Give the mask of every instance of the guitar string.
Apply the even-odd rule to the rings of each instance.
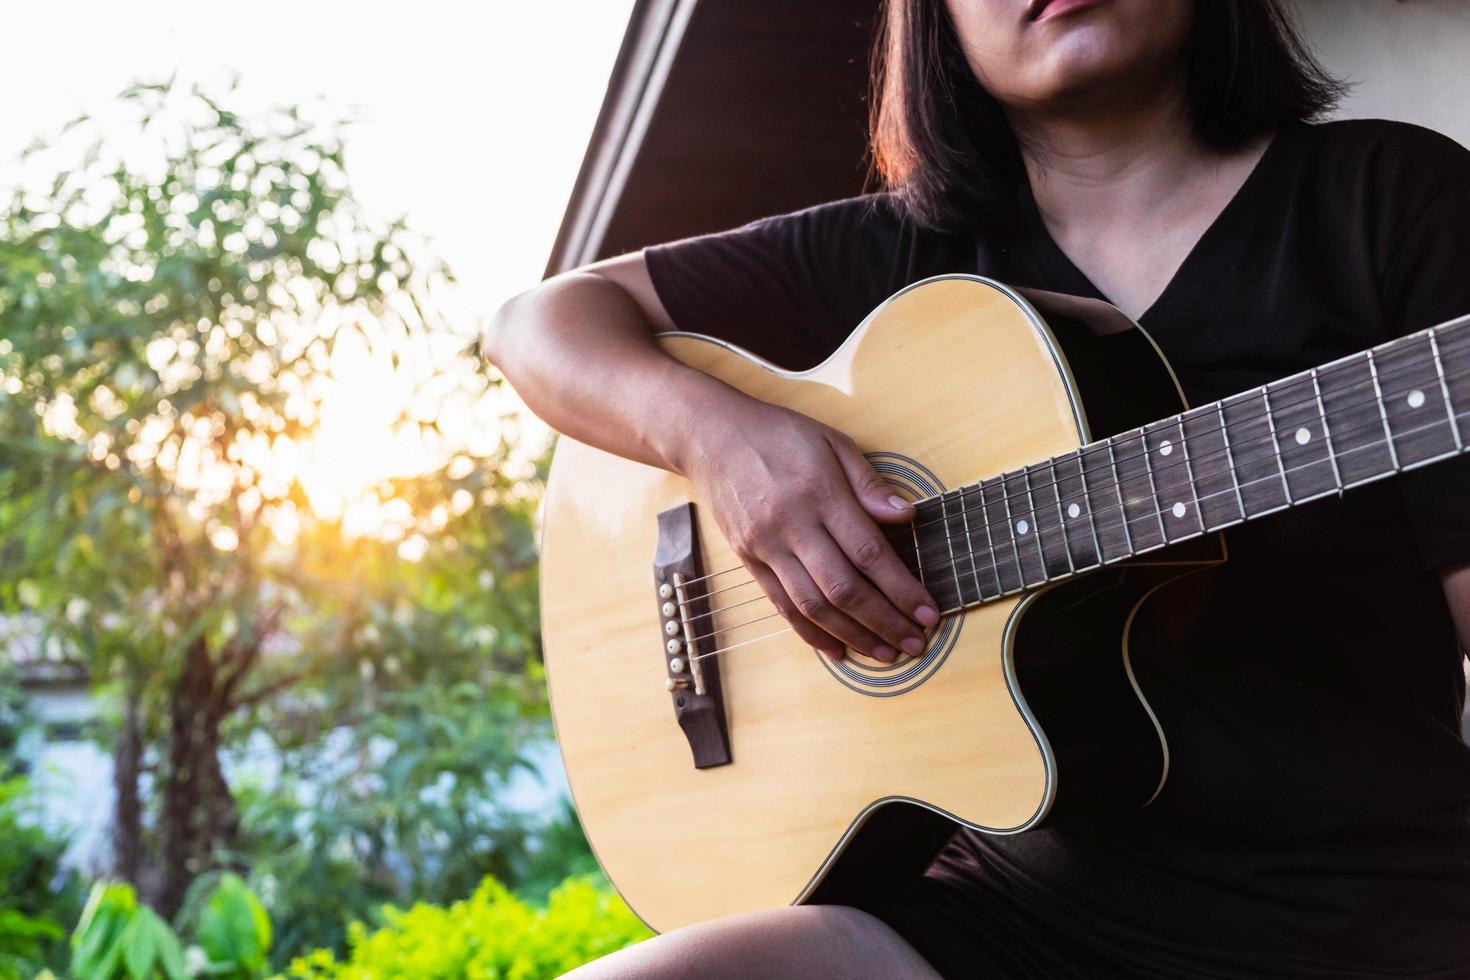
[[[687,658],[691,661],[702,660],[722,655],[729,652],[788,633],[794,632],[794,627],[787,626],[781,629],[776,630],[710,651]],[[774,618],[780,615],[779,610],[764,616],[758,617],[733,626],[714,629],[700,637],[695,637],[695,642],[720,634],[748,627],[760,622]],[[1147,515],[1137,518],[1127,518],[1111,526],[1120,527],[1138,520],[1147,520]],[[1272,476],[1259,478],[1240,485],[1242,487],[1247,486],[1253,483],[1274,481],[1278,477]],[[1019,591],[1046,584],[1044,580],[1036,584],[1024,583]],[[1178,543],[1209,532],[1197,532],[1171,543]],[[1214,494],[1206,494],[1206,498],[1231,493],[1234,491],[1221,491]],[[1287,469],[1285,472],[1293,472],[1306,466]],[[958,612],[969,607],[962,606],[950,612]],[[972,558],[974,554],[980,553],[979,548],[969,554]],[[1380,443],[1367,444],[1363,448],[1369,448]],[[994,600],[981,600],[976,604],[982,604],[986,601]],[[743,584],[755,584],[753,580]],[[756,599],[767,598],[763,594]],[[1306,465],[1320,465],[1319,462]],[[993,550],[986,552],[993,555]],[[997,580],[999,580],[999,574],[997,569]],[[1382,439],[1379,443],[1387,441]]]
[[[1070,457],[1104,453],[1109,445],[1119,440],[1148,435],[1159,436],[1168,434],[1151,430],[1176,426],[1181,434],[1180,444],[1223,432],[1228,437],[1230,423],[1214,424],[1227,403],[1243,398],[1262,397],[1266,385],[1206,405],[1188,409],[1173,416],[1096,441],[1080,448],[1025,467],[915,501],[916,506],[960,494],[966,490],[980,489],[999,480],[1025,478],[1030,470],[1056,465]],[[1383,402],[1388,401],[1391,382],[1407,379],[1412,383],[1416,378],[1407,376],[1421,364],[1408,364],[1402,370],[1378,372],[1376,384],[1372,376],[1335,391],[1321,390],[1322,399],[1337,398],[1343,395],[1365,393],[1371,389],[1384,391]],[[1325,414],[1316,411],[1318,389],[1314,387],[1313,394],[1293,402],[1269,405],[1269,416],[1272,420],[1292,410],[1307,407],[1313,408],[1315,419],[1330,423]],[[1224,455],[1224,448],[1199,456],[1182,457],[1152,466],[1154,475],[1203,459],[1218,458]],[[1209,414],[1212,426],[1191,434],[1183,430],[1184,417],[1193,413]],[[1112,465],[1135,461],[1158,451],[1148,448],[1146,442],[1140,442],[1140,451],[1125,455],[1115,455]],[[1269,423],[1266,437],[1243,443],[1231,443],[1231,449],[1268,447],[1277,440],[1269,431]],[[1267,422],[1268,414],[1264,412],[1259,415],[1237,420],[1235,424],[1241,426]],[[1059,479],[1027,486],[1033,492],[1059,485]],[[1338,406],[1345,410],[1359,409],[1376,405],[1377,401]],[[944,522],[946,518],[942,516],[936,519],[913,525],[916,530]],[[1443,374],[1446,382],[1470,374],[1470,370]],[[1447,409],[1446,418],[1451,407],[1440,392],[1437,401]],[[1376,422],[1352,431],[1382,427],[1382,418]],[[1430,386],[1437,390],[1439,376],[1438,372]],[[1425,409],[1435,405],[1426,396]],[[1391,392],[1395,395],[1407,394],[1409,389]],[[965,513],[978,513],[977,509],[968,509]],[[1298,380],[1295,376],[1284,380]]]
[[[1066,528],[1065,521],[1060,519],[1064,501],[1084,499],[1089,503],[1088,525],[1098,534],[1140,523],[1151,524],[1157,520],[1161,525],[1160,532],[1166,543],[1171,543],[1162,527],[1164,511],[1156,506],[1153,512],[1129,517],[1123,503],[1125,488],[1120,477],[1111,488],[1119,500],[1117,505],[1106,505],[1108,510],[1117,509],[1125,518],[1121,521],[1097,520],[1097,510],[1091,506],[1090,494],[1064,496],[1058,489],[1055,501],[1059,519],[1058,523],[1047,528],[1042,527],[1039,517],[1043,509],[1049,510],[1043,502],[1043,508],[1027,508],[1031,516],[1037,519],[1036,532],[1038,537],[1035,547],[1038,553],[1034,560],[1039,561],[1045,570],[1046,554],[1040,536],[1044,530],[1054,534],[1059,529],[1063,535],[1063,545],[1070,560],[1071,553],[1071,535]],[[1003,560],[998,560],[999,553],[1007,550],[1004,543],[997,545],[991,540],[989,546],[977,546],[967,525],[965,531],[947,534],[943,542],[949,546],[947,562],[944,550],[940,552],[938,566],[950,565],[950,572],[957,572],[959,559],[969,559],[972,567],[972,576],[978,579],[980,564],[976,558],[988,558],[998,586],[1002,584],[1001,564],[1011,570],[1012,558],[1016,559],[1014,569],[1015,577],[1022,580],[1024,587],[1030,587],[1024,580],[1026,562],[1018,555],[1006,555]],[[1356,452],[1362,452],[1392,445],[1390,438],[1380,438],[1339,452],[1330,449],[1328,454],[1293,467],[1280,466],[1285,456],[1276,456],[1277,466],[1275,473],[1240,483],[1232,471],[1231,489],[1198,495],[1198,480],[1191,480],[1191,497],[1199,502],[1222,496],[1234,496],[1238,488],[1243,489],[1258,483],[1271,483],[1285,479],[1287,474],[1314,467],[1329,466]],[[1250,449],[1264,447],[1277,441],[1273,435],[1199,457],[1194,457],[1193,462],[1232,455],[1237,448],[1243,453]],[[1392,434],[1392,439],[1400,441],[1414,434],[1444,427],[1452,429],[1448,412],[1443,417],[1408,430],[1403,430]],[[1345,430],[1338,430],[1338,437],[1353,435],[1368,431],[1382,431],[1383,423],[1382,418]],[[691,617],[691,621],[702,619],[757,600],[762,596],[734,603]],[[706,597],[758,583],[753,579],[749,579],[710,593]],[[894,550],[901,555],[917,553],[914,547],[902,548],[895,546]],[[1019,549],[1023,541],[1008,537],[1014,551]],[[957,596],[963,600],[963,588],[956,582]],[[989,528],[1008,526],[987,522],[987,541]],[[1054,483],[1031,488],[1038,491],[1058,484]],[[747,622],[757,622],[773,617],[774,613]],[[1156,491],[1148,494],[1157,501],[1158,495]],[[961,546],[958,551],[953,547],[957,541]],[[929,542],[936,548],[941,542]],[[979,514],[978,509],[966,512]],[[727,629],[740,628],[744,623]],[[977,592],[981,591],[977,580]],[[1257,457],[1251,461],[1262,461]],[[1160,467],[1156,474],[1165,468]]]
[[[779,610],[769,614],[744,621],[740,623],[714,629],[692,638],[696,642],[721,634],[744,628],[780,615]],[[1325,464],[1326,460],[1322,459],[1294,467],[1282,468],[1281,472],[1261,477],[1238,484],[1241,489],[1259,483],[1271,483],[1280,480],[1282,475]],[[1129,518],[1123,510],[1123,520],[1094,525],[1099,531],[1119,529],[1141,521],[1150,522],[1158,519],[1161,515],[1155,514],[1146,514]],[[976,555],[992,558],[992,567],[996,569],[998,585],[1000,577],[999,570],[994,561],[996,548],[974,548],[962,554],[957,552],[954,557],[957,561],[961,556],[973,559]],[[1024,581],[1024,564],[1017,564],[1017,577],[1022,579],[1022,586],[1009,592],[1021,591],[1047,584],[1046,578],[1034,583]],[[1355,452],[1364,451],[1389,444],[1387,439],[1382,439],[1350,449],[1339,455],[1339,457]],[[1179,538],[1171,540],[1165,539],[1157,548],[1189,540],[1211,532],[1204,530],[1191,532]],[[1442,425],[1447,425],[1449,421],[1445,420],[1403,431],[1402,435],[1409,435]],[[1201,501],[1221,496],[1234,496],[1235,486],[1228,490],[1218,491],[1199,497]],[[729,648],[720,648],[714,651],[697,655],[690,659],[702,659],[703,657],[716,655]],[[712,615],[716,612],[723,612],[735,607],[732,605],[703,614],[699,618]],[[769,601],[768,597],[763,595],[735,605],[742,605],[764,598]],[[945,611],[946,614],[966,608],[964,604],[954,609]],[[1037,560],[1041,562],[1045,574],[1044,555],[1038,555]],[[977,600],[980,604],[1001,596]],[[959,597],[963,604],[963,594],[957,584],[956,591],[960,593]],[[1125,559],[1119,558],[1104,564],[1111,564]],[[953,572],[958,576],[959,572],[957,568]],[[744,584],[756,584],[753,580]]]
[[[1252,450],[1265,449],[1269,451],[1280,444],[1280,439],[1268,430],[1264,435],[1249,441],[1226,445],[1222,439],[1221,448],[1200,455],[1195,454],[1152,468],[1151,473],[1156,478],[1161,474],[1184,467],[1191,491],[1191,496],[1197,496],[1198,478],[1190,479],[1190,472],[1212,462],[1227,462],[1226,470],[1232,473],[1232,490],[1205,495],[1201,500],[1225,493],[1233,494],[1234,472],[1239,469],[1239,465],[1229,465],[1232,459],[1247,462],[1262,462],[1263,457],[1251,455]],[[1314,466],[1333,465],[1333,461],[1356,452],[1364,451],[1391,444],[1387,438],[1338,451],[1333,444],[1343,438],[1369,431],[1382,431],[1383,419],[1379,418],[1348,429],[1332,430],[1326,425],[1327,437],[1323,441],[1328,447],[1326,455],[1289,470],[1279,467],[1279,462],[1284,462],[1284,453],[1269,452],[1274,461],[1278,461],[1278,471],[1270,476],[1240,485],[1247,486],[1254,482],[1279,479],[1285,473]],[[988,520],[989,515],[982,499],[982,506],[975,508],[962,505],[957,514],[950,514],[935,521],[906,525],[886,525],[887,529],[901,534],[911,529],[915,531],[942,523],[951,529],[954,516],[960,516],[968,523],[968,516],[974,514],[988,537],[991,528],[1005,528],[1008,543],[1014,539],[1010,537],[1010,525]],[[1086,500],[1090,504],[1091,489],[1086,487],[1083,471],[1079,470],[1077,480],[1082,492],[1063,495],[1059,480],[1030,485],[1028,489],[1033,494],[1055,488],[1056,505],[1059,517],[1064,504],[1068,501]],[[988,548],[978,548],[966,537],[973,537],[965,532],[948,534],[944,540],[950,544],[961,541],[968,550],[954,552],[952,559],[964,557],[972,558],[982,554],[990,556],[993,564],[996,551],[1005,549],[1003,545],[998,546],[992,541]],[[1450,411],[1453,406],[1441,396],[1437,404],[1445,410],[1443,417],[1414,429],[1392,433],[1394,439],[1402,441],[1406,437],[1427,427],[1450,426]],[[898,543],[889,540],[890,546],[900,558],[918,554],[920,549],[906,542]],[[1120,474],[1112,476],[1109,485],[1101,489],[1115,491],[1120,500],[1126,489],[1123,484],[1124,478]],[[706,594],[705,598],[757,583],[754,579],[748,579]],[[686,586],[732,571],[743,569],[743,565],[686,581]],[[1141,452],[1128,456],[1117,456],[1109,465],[1115,469],[1121,463],[1140,458],[1147,453]],[[1446,382],[1470,375],[1470,371],[1447,373]],[[1146,514],[1141,517],[1127,519],[1129,523],[1152,520],[1154,515]],[[1064,521],[1050,527],[1053,532],[1060,529],[1067,538]],[[1353,387],[1364,391],[1373,386],[1371,380]],[[1041,508],[1022,508],[1028,510],[1034,519],[1040,514]],[[1316,397],[1303,400],[1296,405],[1316,404]],[[1384,389],[1384,380],[1390,376],[1386,373],[1381,375],[1378,390]],[[1096,523],[1093,517],[1089,520],[1099,531],[1109,529]],[[1132,479],[1139,480],[1147,479],[1148,474],[1137,474]],[[714,615],[713,611],[693,617],[699,619]],[[727,609],[753,600],[745,600],[722,608]],[[1318,418],[1325,424],[1328,420],[1319,413]],[[1272,409],[1275,415],[1287,409]],[[1265,416],[1250,420],[1259,423]],[[940,554],[940,562],[944,564],[944,553]],[[1361,408],[1366,406],[1361,404],[1350,407]],[[1426,401],[1425,407],[1431,407],[1432,403]],[[1195,439],[1206,433],[1196,433]],[[1038,521],[1038,534],[1042,530]],[[941,541],[930,542],[937,546]],[[1095,513],[1089,506],[1089,514]],[[1466,426],[1470,429],[1470,418]],[[1223,431],[1219,428],[1212,431]]]
[[[1238,399],[1263,396],[1263,403],[1268,404],[1268,412],[1239,421],[1240,426],[1254,424],[1302,407],[1316,407],[1318,401],[1350,394],[1364,393],[1370,389],[1387,392],[1390,381],[1417,380],[1410,373],[1427,364],[1434,366],[1435,377],[1428,387],[1438,389],[1441,376],[1446,383],[1466,377],[1470,370],[1443,372],[1431,350],[1425,357],[1378,373],[1376,379],[1370,374],[1369,378],[1354,382],[1346,387],[1329,392],[1320,384],[1330,370],[1344,370],[1359,365],[1356,359],[1317,370],[1317,383],[1313,385],[1313,395],[1280,405],[1265,403],[1268,387],[1286,382],[1311,380],[1310,372],[1300,373],[1216,401],[1207,405],[1189,409],[1168,418],[1097,441],[1039,463],[1029,465],[1020,471],[1003,474],[913,501],[915,507],[935,501],[942,501],[954,494],[959,494],[962,508],[958,516],[981,513],[983,508],[970,508],[964,505],[964,491],[983,493],[987,485],[1001,480],[1002,494],[1006,493],[1005,480],[1020,477],[1029,481],[1029,469],[1049,466],[1054,470],[1056,463],[1075,456],[1081,468],[1087,457],[1102,454],[1119,438],[1140,437],[1141,451],[1111,458],[1109,465],[1113,467],[1147,457],[1153,450],[1148,450],[1146,439],[1150,429],[1173,425],[1178,426],[1182,443],[1221,433],[1228,439],[1229,421],[1190,434],[1184,431],[1184,417],[1194,412],[1210,413],[1212,425],[1228,403]],[[1154,475],[1172,468],[1188,466],[1197,460],[1218,459],[1226,457],[1237,448],[1260,448],[1276,441],[1273,434],[1265,438],[1213,451],[1202,456],[1182,458],[1171,462],[1159,464],[1153,471]],[[944,522],[949,518],[943,515],[933,520],[903,525],[886,525],[894,529],[911,528],[915,531]],[[744,565],[737,565],[685,581],[687,585],[739,571]],[[1026,488],[1033,494],[1059,485],[1059,478],[1038,484],[1031,484]],[[1446,417],[1454,410],[1441,390],[1438,401],[1447,409]],[[1418,339],[1426,334],[1415,334],[1392,342],[1388,346]],[[899,554],[914,554],[917,549],[901,550],[895,546]],[[1346,410],[1365,407],[1362,403],[1341,407]],[[1319,411],[1316,416],[1326,423],[1331,421]],[[1379,427],[1371,423],[1354,431]],[[1122,476],[1114,476],[1114,482],[1121,484]],[[1083,479],[1086,470],[1080,470],[1078,480]]]

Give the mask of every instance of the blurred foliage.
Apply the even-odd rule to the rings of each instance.
[[[620,903],[585,883],[555,888],[570,873],[596,872],[574,814],[521,813],[507,800],[551,738],[539,652],[535,526],[544,468],[536,447],[520,447],[512,417],[493,419],[470,441],[443,422],[481,417],[499,382],[439,305],[449,274],[407,227],[363,213],[348,184],[341,121],[299,106],[249,116],[236,109],[234,91],[185,90],[167,83],[133,85],[102,120],[82,117],[28,152],[58,174],[48,186],[21,188],[0,213],[0,625],[23,634],[35,657],[85,664],[106,708],[101,738],[116,769],[113,850],[121,883],[99,885],[73,935],[74,977],[253,976],[310,948],[312,968],[363,977],[360,955],[409,961],[409,941],[452,942],[472,962],[507,976],[540,976],[645,934]],[[369,486],[344,510],[318,506],[305,468],[344,344],[385,357],[414,384],[396,420],[349,450],[375,455],[409,432],[431,464]],[[54,938],[76,918],[79,897],[56,872],[62,844],[7,818],[0,790],[0,963],[11,954],[18,976],[63,948]],[[18,741],[20,700],[0,661],[0,778]],[[357,503],[379,516],[376,526],[350,527]],[[488,877],[550,906],[536,913]],[[433,969],[455,970],[449,950]]]
[[[98,882],[93,888],[72,939],[71,974],[91,980],[151,980],[158,976],[181,980],[186,976],[182,947],[170,927],[149,908],[139,905],[132,886],[121,883]]]
[[[0,656],[0,781],[19,772],[21,760],[17,757],[20,741],[30,722],[26,710],[26,699],[20,688],[14,666],[8,659]]]
[[[96,883],[72,938],[71,974],[86,980],[183,980],[190,977],[218,977],[230,980],[249,980],[265,975],[271,942],[271,924],[260,902],[237,876],[224,874],[206,900],[197,927],[196,943],[187,950],[173,929],[148,907],[139,903],[132,887],[124,883]]]
[[[108,737],[118,775],[115,847],[118,869],[165,918],[186,907],[194,879],[231,867],[248,874],[283,927],[279,951],[332,941],[339,923],[376,902],[463,896],[487,872],[515,881],[538,852],[525,816],[508,813],[496,798],[549,734],[538,655],[534,518],[542,471],[513,448],[514,429],[474,446],[453,443],[439,420],[468,415],[499,383],[437,305],[449,274],[401,223],[376,221],[357,205],[346,176],[340,124],[292,107],[250,117],[232,107],[233,92],[181,91],[170,83],[133,85],[113,108],[134,127],[122,137],[85,116],[31,150],[33,160],[58,161],[54,183],[20,190],[0,214],[0,614],[33,627],[43,657],[83,661],[117,707]],[[354,451],[371,454],[409,430],[440,460],[436,469],[367,487],[368,503],[392,519],[370,533],[349,533],[342,513],[316,513],[297,462],[315,434],[336,351],[346,337],[411,372],[417,388],[393,426]]]
[[[403,561],[392,542],[360,537],[348,545],[351,575],[342,575],[325,563],[342,559],[342,546],[320,530],[298,541],[304,573],[319,577],[317,611],[337,630],[336,667],[321,666],[277,700],[240,716],[234,729],[268,741],[281,772],[241,784],[242,863],[280,924],[276,961],[313,946],[342,946],[347,921],[367,917],[384,902],[451,901],[470,893],[486,874],[519,884],[538,845],[540,817],[511,810],[501,799],[517,773],[533,774],[525,751],[550,739],[537,629],[534,496],[495,486],[497,474],[480,466],[461,476],[392,481],[392,494],[429,511],[457,493],[494,494],[500,505],[471,507],[448,517],[416,563]],[[588,848],[580,837],[555,875],[560,881]]]
[[[486,879],[470,898],[442,908],[420,903],[407,910],[384,909],[387,925],[373,932],[359,922],[352,925],[349,936],[350,954],[342,961],[324,949],[296,959],[285,975],[300,980],[385,980],[407,976],[427,980],[461,980],[465,978],[503,978],[507,980],[549,980],[591,960],[652,936],[617,896],[585,879],[570,879],[552,892],[543,910],[522,901],[493,879]]]
[[[55,965],[62,951],[63,925],[73,920],[79,905],[79,888],[72,874],[62,871],[60,864],[67,842],[42,826],[25,778],[12,778],[0,782],[0,980],[30,976],[33,971],[48,963]]]
[[[577,815],[569,798],[562,797],[560,812],[540,822],[525,863],[514,880],[516,892],[523,897],[538,902],[544,902],[552,890],[568,877],[595,878],[610,888],[590,848]]]

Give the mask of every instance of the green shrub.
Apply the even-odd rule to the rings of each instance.
[[[271,941],[271,925],[260,903],[236,875],[224,874],[199,915],[197,944],[185,952],[173,929],[150,909],[138,903],[133,888],[127,884],[99,882],[94,887],[72,938],[71,974],[79,980],[185,980],[189,977],[219,977],[231,980],[249,980],[264,975]]]
[[[127,884],[98,882],[93,888],[72,938],[71,973],[77,977],[92,980],[151,980],[160,975],[172,980],[183,980],[186,976],[182,949],[171,928],[149,908],[138,904],[133,888]]]
[[[60,861],[67,842],[41,826],[27,782],[23,778],[0,779],[0,980],[29,977],[48,963],[55,965],[64,952],[62,923],[74,920],[79,896],[72,877],[60,871]]]
[[[652,935],[617,896],[596,886],[590,878],[572,878],[553,890],[543,911],[517,898],[494,879],[485,879],[471,898],[443,908],[419,903],[406,911],[385,907],[386,926],[373,932],[356,922],[349,929],[350,955],[340,962],[326,949],[295,959],[285,975],[296,980],[397,980],[416,977],[425,980],[534,980],[557,977],[583,963],[642,940]]]
[[[43,958],[43,945],[61,937],[63,931],[53,923],[43,918],[30,916],[11,910],[0,908],[0,980],[25,980],[35,975]]]

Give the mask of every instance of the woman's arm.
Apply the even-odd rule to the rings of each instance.
[[[1459,635],[1462,650],[1470,654],[1470,564],[1445,572],[1442,579],[1446,595]]]
[[[921,630],[937,621],[937,604],[901,563],[873,522],[912,521],[913,508],[895,496],[848,437],[797,413],[755,400],[668,356],[654,341],[654,333],[673,328],[639,255],[634,254],[558,276],[506,302],[487,329],[482,347],[533,411],[559,431],[604,450],[682,474],[695,483],[728,540],[780,612],[807,643],[837,656],[844,645],[886,660],[923,651]]]
[[[734,394],[726,386],[664,354],[653,341],[653,334],[673,327],[636,254],[561,275],[509,300],[497,313],[483,336],[483,349],[533,411],[556,430],[616,454],[687,475],[682,450],[688,445],[687,428],[700,409]]]

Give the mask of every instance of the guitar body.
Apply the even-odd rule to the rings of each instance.
[[[887,666],[857,655],[833,665],[782,626],[742,570],[710,578],[711,612],[700,652],[717,654],[730,762],[697,769],[675,714],[652,567],[661,513],[691,501],[705,575],[740,566],[688,480],[562,438],[551,469],[543,531],[542,606],[545,659],[556,731],[580,818],[603,869],[639,917],[659,931],[742,911],[808,901],[849,901],[920,872],[959,824],[1003,835],[1083,814],[1134,810],[1148,804],[1167,778],[1167,742],[1133,675],[1127,644],[1135,610],[1163,582],[1224,557],[1218,535],[948,617],[936,629],[925,655]],[[1026,294],[975,277],[951,276],[911,286],[879,307],[832,357],[807,373],[786,372],[708,338],[674,334],[661,340],[669,353],[751,395],[803,413],[850,434],[902,491],[920,497],[1013,469],[1180,410],[1182,399],[1169,369],[1146,336],[1107,304],[1048,294]]]

